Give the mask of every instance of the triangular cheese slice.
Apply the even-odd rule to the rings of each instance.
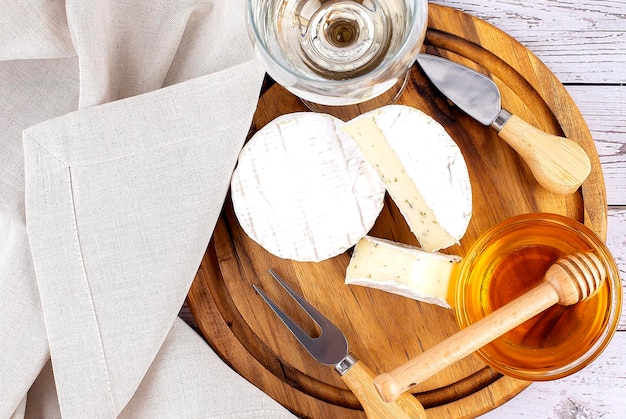
[[[423,248],[429,251],[435,251],[457,244],[466,231],[472,213],[472,192],[467,167],[459,148],[441,125],[417,109],[400,105],[390,105],[365,114],[345,124],[343,128],[356,142],[368,161],[375,169],[384,183],[389,194],[398,207]]]

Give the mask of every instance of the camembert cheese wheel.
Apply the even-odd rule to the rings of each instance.
[[[448,255],[436,252],[428,252],[416,247],[383,239],[366,236],[356,244],[346,274],[345,283],[349,285],[357,285],[369,287],[393,293],[417,300],[450,308],[454,293],[455,279],[460,268],[461,257]]]
[[[390,105],[375,110],[358,117],[344,125],[344,130],[356,141],[370,163],[374,166],[384,183],[391,197],[398,207],[423,248],[429,251],[436,251],[458,243],[467,229],[472,214],[472,192],[467,166],[459,148],[442,126],[429,116],[412,107],[400,105]]]
[[[344,122],[329,115],[314,113],[294,113],[278,117],[256,133],[241,151],[231,182],[232,201],[235,213],[245,233],[269,252],[279,257],[299,261],[320,261],[340,254],[357,243],[372,227],[383,206],[385,188],[375,171],[368,163],[357,145],[342,129]]]

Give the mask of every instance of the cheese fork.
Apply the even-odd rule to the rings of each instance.
[[[395,418],[426,418],[425,410],[419,401],[412,395],[408,393],[404,393],[393,402],[388,403],[383,400],[374,385],[373,380],[375,376],[372,371],[348,351],[347,339],[343,333],[314,307],[288,285],[274,272],[274,271],[268,270],[274,279],[280,284],[320,328],[321,332],[318,337],[312,337],[302,329],[288,316],[257,286],[252,286],[315,360],[325,365],[334,366],[344,382],[359,400],[368,418],[378,418],[382,419]]]

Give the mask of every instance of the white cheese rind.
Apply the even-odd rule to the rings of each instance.
[[[448,298],[460,265],[461,257],[425,251],[416,247],[369,236],[365,236],[356,245],[346,272],[345,283],[349,285],[359,285],[377,289],[447,308],[451,307]]]
[[[404,216],[410,228],[424,249],[434,251],[456,244],[464,235],[471,218],[472,208],[472,195],[469,175],[465,161],[458,147],[439,123],[420,111],[411,107],[399,105],[391,105],[377,109],[352,120],[344,126],[344,130],[352,136],[381,177],[390,195]]]
[[[242,150],[231,183],[233,207],[239,222],[246,234],[272,254],[282,258],[300,261],[320,261],[340,254],[351,247],[371,229],[383,206],[385,189],[373,168],[368,164],[359,148],[342,130],[343,121],[329,115],[313,113],[295,113],[279,117],[257,132]]]

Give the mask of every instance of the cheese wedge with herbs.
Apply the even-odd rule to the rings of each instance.
[[[241,151],[231,182],[231,193],[234,211],[244,232],[269,252],[279,257],[299,261],[320,261],[342,253],[351,247],[371,229],[383,206],[385,187],[356,144],[341,128],[344,122],[329,115],[308,112],[287,114],[270,122],[253,136]]]
[[[346,272],[345,283],[349,285],[358,285],[373,288],[451,309],[453,301],[455,281],[460,267],[461,257],[426,251],[417,247],[365,235],[356,245]]]
[[[472,214],[472,192],[467,166],[459,148],[442,126],[433,119],[417,109],[401,105],[390,105],[372,111],[354,119],[344,125],[343,129],[353,138],[382,179],[390,196],[398,207],[423,248],[429,251],[436,251],[457,244],[465,233]]]

